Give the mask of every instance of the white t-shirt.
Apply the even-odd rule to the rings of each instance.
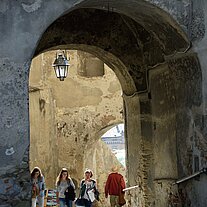
[[[70,180],[69,180],[64,180],[60,181],[60,183],[57,187],[57,191],[59,194],[59,198],[65,198],[65,195],[64,194],[68,186],[69,188],[70,184],[75,190],[75,186],[71,178]]]
[[[95,185],[95,184],[92,180],[90,181],[85,181],[86,187],[86,188],[83,198],[84,198],[88,200],[90,200],[87,192],[89,191],[87,190],[93,189]]]
[[[65,198],[65,195],[64,194],[66,190],[69,185],[68,186],[68,181],[66,180],[62,181],[60,181],[60,183],[57,188],[57,190],[59,194],[58,195],[59,198]]]

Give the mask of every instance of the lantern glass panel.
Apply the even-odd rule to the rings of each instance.
[[[66,66],[59,66],[60,73],[60,77],[66,77],[65,74]]]
[[[60,66],[55,66],[54,69],[55,69],[55,73],[57,78],[60,78],[59,67]]]
[[[67,77],[68,71],[68,66],[66,66],[65,69],[65,77]]]

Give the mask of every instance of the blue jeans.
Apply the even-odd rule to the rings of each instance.
[[[72,205],[73,201],[71,200],[66,200],[66,204],[68,207],[72,207]]]
[[[65,205],[68,207],[72,207],[72,200],[65,200],[65,198],[59,198],[60,206],[61,207],[65,207]]]

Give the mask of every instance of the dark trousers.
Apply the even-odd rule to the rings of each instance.
[[[85,207],[92,207],[92,202],[86,199],[84,199],[83,198]]]
[[[64,198],[59,198],[60,203],[60,207],[67,205],[65,206],[69,207],[72,207],[72,200],[67,200]]]

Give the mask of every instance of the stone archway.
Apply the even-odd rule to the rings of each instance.
[[[188,156],[181,150],[186,146],[189,139],[188,129],[194,129],[197,112],[194,111],[201,106],[201,73],[196,54],[188,52],[190,44],[187,37],[177,23],[165,12],[149,3],[155,1],[129,1],[125,0],[121,2],[113,1],[109,2],[88,0],[90,1],[79,1],[59,3],[38,2],[34,5],[30,5],[14,3],[9,4],[5,3],[2,11],[8,19],[12,18],[7,30],[5,26],[5,33],[9,41],[3,42],[4,53],[1,61],[2,75],[1,82],[2,96],[1,119],[3,147],[0,152],[2,156],[1,163],[2,186],[1,188],[2,200],[5,204],[20,206],[29,205],[29,182],[28,159],[29,132],[28,107],[28,81],[29,65],[35,49],[35,56],[44,51],[61,46],[62,48],[81,49],[96,55],[107,62],[115,72],[121,83],[124,93],[128,157],[128,174],[130,186],[138,183],[140,187],[138,193],[133,193],[131,206],[166,206],[167,200],[167,191],[174,180],[178,177],[186,174],[186,161],[183,157]],[[167,151],[167,159],[163,159],[159,162],[160,158],[165,157]],[[168,132],[173,131],[172,136],[168,137]],[[8,47],[8,43],[12,45],[13,51]],[[11,4],[14,10],[8,10]],[[164,118],[166,124],[160,124]],[[177,157],[172,163],[171,157]],[[165,168],[171,173],[167,175]],[[182,131],[181,125],[187,130]],[[165,8],[170,14],[170,8]],[[20,12],[22,18],[18,19]],[[162,153],[158,154],[159,148]],[[166,152],[161,150],[166,148]]]
[[[155,76],[163,72],[163,66],[160,69],[160,65],[167,65],[164,73],[169,70],[168,63],[176,51],[183,53],[188,49],[189,44],[185,37],[175,24],[169,21],[165,22],[163,17],[156,13],[154,17],[158,15],[159,19],[153,31],[150,22],[154,18],[146,13],[146,19],[142,19],[137,22],[132,18],[123,14],[92,8],[83,8],[74,10],[60,18],[50,25],[43,35],[40,41],[35,54],[52,49],[62,48],[63,49],[78,49],[92,53],[111,66],[118,78],[122,87],[125,106],[125,117],[127,148],[127,157],[128,183],[130,186],[139,184],[139,189],[131,194],[131,206],[147,206],[153,204],[163,206],[167,205],[168,191],[175,191],[176,189],[172,189],[172,183],[178,178],[177,167],[176,136],[169,137],[169,144],[165,152],[161,153],[160,156],[165,156],[169,159],[163,159],[159,167],[155,166],[159,159],[159,154],[153,144],[160,141],[156,141],[156,135],[153,131],[153,118],[156,118],[156,108],[153,112],[155,102],[151,100],[157,93],[151,85],[155,84],[150,71],[159,71]],[[171,170],[169,174],[163,170],[163,175],[159,168],[163,169],[166,167]],[[162,35],[157,31],[158,27],[164,31]],[[172,39],[179,45],[171,44]],[[160,190],[159,187],[161,181],[163,186]],[[164,108],[161,114],[167,113]],[[158,136],[162,136],[162,129]],[[171,40],[167,37],[170,33]],[[169,56],[167,62],[165,56]],[[166,166],[166,162],[171,163]],[[162,194],[162,200],[159,199]],[[170,145],[172,149],[168,148]]]

